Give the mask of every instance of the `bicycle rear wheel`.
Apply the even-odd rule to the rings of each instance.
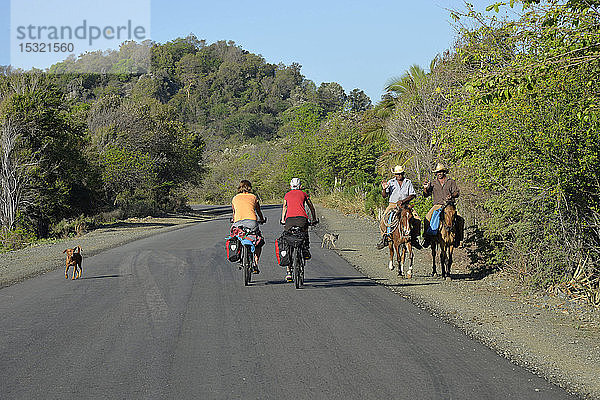
[[[252,256],[251,252],[245,244],[242,248],[242,255],[243,265],[242,265],[244,280],[244,286],[248,286],[251,280],[251,266],[252,266],[250,258]]]
[[[303,257],[300,260],[300,265],[299,282],[299,286],[302,287],[304,286],[304,269],[306,261]]]
[[[295,285],[296,289],[298,289],[303,285],[302,268],[302,257],[303,257],[301,249],[297,247],[294,249],[293,260],[293,278]]]

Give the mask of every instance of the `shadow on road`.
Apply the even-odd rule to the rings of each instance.
[[[373,278],[374,281],[377,281],[378,284],[384,285],[390,287],[402,287],[417,286],[421,286],[438,285],[444,283],[445,281],[435,278],[429,278],[429,280],[425,281],[418,280],[414,280],[414,275],[412,280],[405,280],[405,282],[399,283],[385,283],[390,281],[390,279],[384,278]],[[435,279],[433,281],[430,279]],[[423,279],[425,278],[420,278]]]
[[[310,287],[319,288],[346,287],[364,287],[377,286],[378,284],[370,279],[365,277],[324,277],[320,278],[305,279],[305,284]]]
[[[86,277],[80,278],[85,280],[90,279],[97,279],[112,278],[116,278],[123,277],[123,275],[115,274],[113,275],[106,275],[96,276]]]
[[[370,279],[365,277],[321,277],[317,278],[305,279],[305,284],[304,288],[321,288],[344,287],[356,287],[377,286],[378,284]],[[272,280],[264,282],[264,285],[295,285],[291,282],[287,282],[283,279],[279,280]]]
[[[421,282],[423,283],[409,282],[408,281],[405,283],[389,284],[385,284],[385,286],[390,287],[404,287],[421,286],[438,285],[442,283],[443,282]]]

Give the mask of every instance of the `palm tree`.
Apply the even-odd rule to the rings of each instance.
[[[390,78],[385,87],[385,92],[380,102],[373,108],[373,112],[380,122],[367,126],[363,133],[363,140],[371,142],[382,140],[386,138],[384,127],[394,113],[399,99],[406,96],[416,95],[417,91],[416,89],[424,83],[427,78],[427,73],[419,65],[413,64],[401,76]],[[437,58],[432,61],[432,67]]]

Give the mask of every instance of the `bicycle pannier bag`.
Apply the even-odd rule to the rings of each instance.
[[[275,251],[278,263],[281,266],[286,266],[290,265],[290,250],[288,242],[281,237],[275,241]]]
[[[237,236],[232,236],[226,240],[226,247],[227,257],[230,262],[239,262],[241,255],[241,246],[242,246],[241,242]]]

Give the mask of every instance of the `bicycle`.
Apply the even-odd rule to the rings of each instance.
[[[240,242],[242,243],[241,254],[240,261],[239,259],[240,266],[239,268],[243,271],[243,275],[244,285],[247,286],[251,283],[252,272],[256,265],[254,257],[254,251],[252,251],[254,244],[250,240],[240,237]],[[251,231],[247,228],[241,228],[247,236]]]
[[[296,289],[302,288],[304,285],[304,273],[306,261],[304,257],[304,241],[308,239],[308,232],[299,227],[294,226],[290,228],[288,236],[285,237],[290,247],[290,254],[292,277]],[[309,226],[313,226],[317,224],[318,220],[309,224]]]
[[[252,278],[252,274],[256,267],[256,263],[254,255],[255,251],[254,252],[255,247],[254,243],[246,237],[249,235],[257,234],[256,230],[241,226],[237,228],[243,231],[243,236],[238,234],[238,237],[242,245],[241,250],[241,254],[239,262],[239,269],[243,271],[243,275],[244,285],[247,286],[250,284]],[[266,221],[266,217],[264,220],[258,221],[259,224],[264,224]]]

